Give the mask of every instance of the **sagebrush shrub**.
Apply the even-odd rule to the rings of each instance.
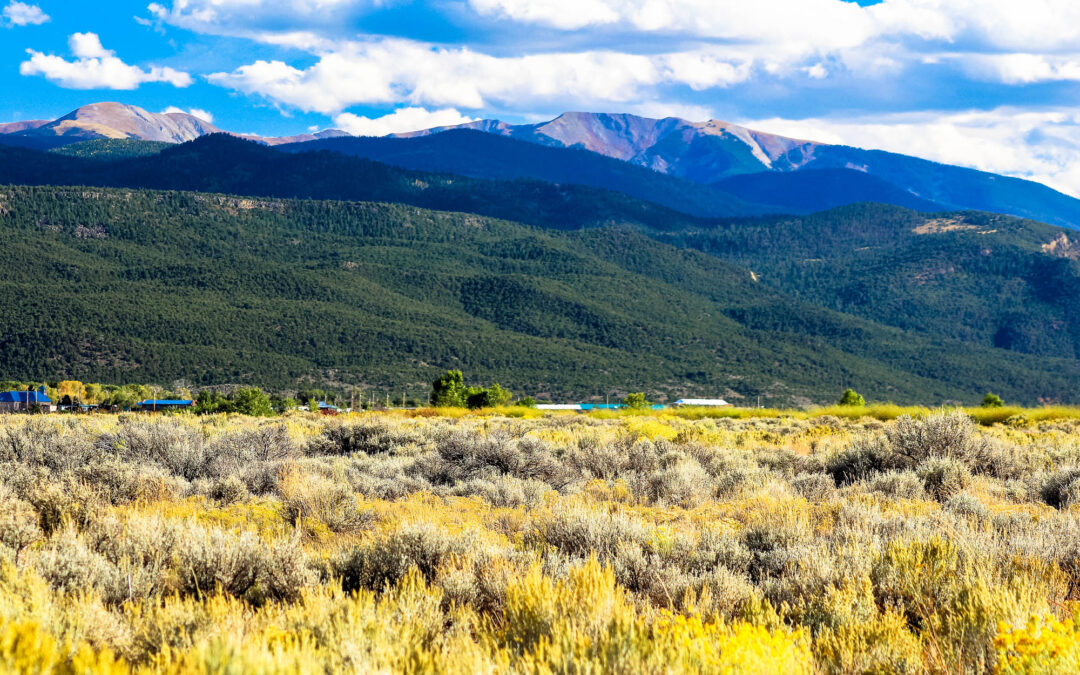
[[[649,496],[652,501],[687,508],[694,508],[713,495],[715,487],[710,476],[694,458],[686,458],[667,468],[654,473],[648,480]]]
[[[969,518],[982,522],[989,520],[991,515],[990,510],[975,496],[967,492],[959,492],[948,498],[944,505],[947,510],[962,517]]]
[[[930,458],[924,461],[916,467],[916,473],[923,481],[924,488],[929,496],[938,501],[943,502],[967,488],[971,482],[971,472],[967,465],[957,459],[939,456]]]
[[[423,435],[410,430],[381,423],[362,422],[358,423],[330,423],[322,434],[310,442],[307,449],[308,455],[337,455],[346,456],[360,453],[372,455],[409,453],[415,449],[427,445],[429,441]]]
[[[247,532],[237,535],[214,529],[206,529],[191,525],[184,532],[176,552],[176,571],[178,575],[178,592],[202,597],[220,591],[241,598],[253,589],[266,563],[267,551],[259,537]]]
[[[896,468],[896,461],[888,446],[878,438],[860,438],[854,442],[846,449],[830,457],[826,463],[826,470],[833,478],[837,485],[847,485],[885,471]]]
[[[110,598],[111,591],[118,587],[118,570],[99,554],[90,550],[74,529],[68,529],[61,536],[54,539],[36,555],[33,563],[36,570],[54,588],[62,592],[83,592],[89,589],[96,589],[103,592],[107,600],[116,598]]]
[[[133,421],[121,425],[115,433],[103,434],[96,443],[100,451],[113,454],[122,460],[143,464],[158,464],[175,476],[190,480],[209,476],[211,472],[210,456],[204,434],[197,428],[170,424],[162,421]]]
[[[1038,487],[1039,498],[1047,504],[1058,509],[1068,508],[1075,498],[1076,487],[1080,481],[1080,468],[1071,467],[1061,469],[1044,476],[1041,483]]]
[[[288,472],[281,478],[279,488],[283,509],[283,516],[290,522],[300,522],[306,519],[311,519],[326,526],[332,532],[352,532],[365,528],[370,522],[369,516],[360,511],[357,499],[350,486],[310,473],[304,473],[294,470]]]
[[[23,498],[37,510],[39,518],[39,525],[47,536],[69,523],[81,529],[100,511],[101,504],[95,490],[87,483],[69,478],[62,481],[39,481],[29,488]]]
[[[995,456],[995,448],[978,432],[975,422],[966,414],[960,411],[941,411],[918,420],[906,415],[898,418],[892,426],[886,428],[885,434],[892,452],[897,458],[901,468],[911,468],[931,458],[951,458],[965,463],[970,469],[985,472],[993,469],[1004,470],[1002,456]]]
[[[5,425],[0,431],[0,460],[15,461],[27,465],[44,467],[56,472],[68,471],[86,461],[94,453],[91,438],[77,422],[69,420],[62,421],[32,417],[14,425]]]
[[[819,501],[827,498],[836,493],[836,484],[833,478],[825,474],[805,473],[794,477],[790,482],[792,487],[797,493],[811,501]]]
[[[42,538],[43,534],[38,524],[38,515],[31,505],[15,496],[8,490],[0,486],[0,546],[5,547],[10,550],[16,562],[21,552],[29,546]]]
[[[441,564],[451,555],[464,556],[474,548],[475,541],[469,534],[453,537],[435,527],[422,524],[409,524],[382,538],[348,550],[335,561],[333,567],[335,574],[341,578],[343,588],[347,591],[363,589],[381,590],[404,577],[409,570],[414,568],[427,580],[433,579]]]
[[[534,522],[533,529],[526,534],[526,541],[535,545],[551,546],[568,555],[582,557],[594,554],[602,559],[610,559],[622,544],[629,543],[644,546],[648,539],[647,529],[641,520],[629,514],[581,507],[561,511]]]
[[[902,471],[890,471],[872,476],[866,483],[866,489],[872,492],[876,492],[894,499],[921,499],[926,497],[924,480],[913,471],[906,470]]]
[[[255,464],[280,462],[298,456],[298,451],[286,426],[282,424],[261,424],[257,428],[224,434],[213,442],[208,451],[211,464],[209,472],[219,477],[242,474],[249,467]]]
[[[424,476],[433,484],[449,485],[478,478],[494,478],[501,475],[507,475],[524,480],[540,480],[559,490],[570,482],[571,478],[564,465],[555,458],[547,445],[532,438],[515,438],[501,432],[480,436],[455,431],[447,433],[438,439],[437,452],[430,454],[418,464]]]
[[[219,478],[212,482],[206,495],[221,504],[226,505],[236,503],[244,500],[249,495],[246,484],[238,477],[233,474],[224,478]]]

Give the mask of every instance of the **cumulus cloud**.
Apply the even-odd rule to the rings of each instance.
[[[446,109],[430,111],[421,107],[408,107],[395,110],[394,112],[374,119],[349,113],[338,114],[334,119],[335,125],[342,130],[357,136],[380,136],[446,126],[453,126],[475,121],[454,109]]]
[[[1007,107],[986,111],[946,112],[930,111],[838,119],[812,119],[796,120],[775,118],[744,121],[751,128],[796,138],[874,149],[881,149],[986,171],[1036,180],[1074,196],[1080,196],[1080,114],[1072,110],[1027,110]]]
[[[805,61],[797,69],[818,80],[830,73],[821,62],[826,55],[856,71],[897,69],[906,64],[925,63],[930,55],[940,63],[957,63],[974,77],[1010,85],[1075,79],[1080,62],[1073,51],[1080,40],[1080,4],[1070,0],[1030,0],[1021,6],[1014,0],[889,0],[865,7],[842,0],[588,0],[466,0],[477,14],[522,24],[539,24],[562,30],[619,31],[648,34],[651,40],[683,44],[687,38],[717,40],[729,45],[742,45],[761,66],[762,72],[790,69],[796,61]],[[880,57],[883,50],[891,53],[887,58]]]
[[[650,88],[663,83],[683,84],[696,89],[727,86],[750,78],[750,62],[735,56],[703,51],[654,55],[639,55],[605,51],[533,54],[517,57],[496,57],[465,48],[447,49],[409,40],[387,39],[344,43],[321,55],[318,63],[301,70],[280,61],[258,61],[227,73],[210,74],[210,82],[308,111],[335,113],[353,105],[407,102],[414,105],[478,109],[495,103],[519,107],[541,102],[571,105],[582,103],[600,104],[637,102],[651,95]]]
[[[64,88],[75,89],[101,89],[132,90],[144,83],[159,82],[171,84],[177,87],[188,87],[193,81],[189,74],[167,67],[152,67],[145,69],[124,63],[114,52],[103,47],[97,34],[89,33],[74,33],[69,39],[69,45],[75,60],[67,60],[59,56],[49,55],[30,49],[26,52],[32,57],[20,65],[20,73],[25,76],[40,75]]]
[[[14,0],[2,9],[2,15],[7,25],[12,26],[40,25],[50,21],[52,19],[38,6],[25,3]]]
[[[493,15],[521,22],[546,24],[563,30],[576,30],[589,26],[617,23],[623,18],[617,8],[608,0],[534,0],[530,2],[519,0],[470,0],[469,4],[474,10],[483,15]]]
[[[793,41],[812,42],[821,47],[855,46],[867,40],[875,30],[874,23],[862,7],[838,0],[697,0],[468,0],[471,8],[481,15],[499,17],[519,22],[538,23],[561,29],[579,29],[591,26],[602,26],[651,32],[674,33],[747,42],[789,43]]]
[[[975,42],[1004,49],[1025,49],[1036,43],[1052,50],[1074,44],[1080,36],[1080,5],[1070,0],[1027,0],[1021,8],[1015,0],[889,0],[865,7],[842,0],[609,0],[467,0],[470,7],[479,14],[518,22],[543,24],[560,29],[575,30],[591,26],[612,27],[653,32],[681,33],[706,38],[748,42],[812,44],[817,50],[857,46],[875,38],[905,36],[955,43]]]
[[[210,112],[196,108],[192,108],[187,110],[174,106],[170,106],[163,111],[162,114],[186,114],[200,119],[208,123],[213,123],[213,116]]]
[[[1047,55],[1024,53],[1013,54],[969,55],[960,59],[965,70],[972,78],[1013,85],[1021,85],[1042,82],[1065,81],[1080,81],[1080,55]]]
[[[149,16],[160,25],[167,24],[198,32],[251,37],[266,33],[266,29],[289,25],[292,32],[303,33],[309,28],[316,28],[327,32],[342,33],[352,20],[376,10],[382,9],[409,0],[172,0],[172,2],[153,2],[148,5]]]

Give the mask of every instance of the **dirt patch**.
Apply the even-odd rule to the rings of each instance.
[[[956,271],[954,266],[941,262],[935,262],[930,264],[921,271],[914,274],[913,278],[919,285],[923,285],[935,279],[951,275]]]
[[[1042,251],[1047,254],[1072,260],[1080,260],[1080,241],[1076,241],[1070,240],[1066,233],[1062,232],[1055,239],[1041,247]]]
[[[251,211],[255,210],[281,213],[285,213],[285,204],[280,200],[269,200],[245,198],[219,197],[209,203],[216,202],[218,206],[231,215],[237,215],[242,211]]]
[[[979,230],[977,226],[966,224],[960,219],[956,218],[939,218],[925,221],[923,224],[913,229],[914,233],[920,235],[934,234],[961,231]]]
[[[99,224],[92,226],[80,225],[76,225],[73,233],[76,238],[89,239],[103,239],[109,236],[107,231],[103,225]]]

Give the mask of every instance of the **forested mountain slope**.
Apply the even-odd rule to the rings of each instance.
[[[564,229],[613,224],[633,224],[658,229],[680,228],[700,223],[698,218],[616,192],[578,185],[560,185],[534,180],[483,180],[445,174],[410,171],[367,160],[329,152],[289,154],[223,134],[214,134],[146,156],[127,148],[127,157],[107,162],[0,145],[0,184],[45,185],[83,185],[221,192],[253,196],[394,202],[429,208],[469,212],[552,228]]]
[[[657,236],[680,247],[695,248],[751,268],[764,282],[809,302],[915,332],[1040,355],[1076,358],[1080,353],[1080,238],[1074,233],[1033,221],[977,212],[965,212],[930,216],[883,205],[863,204],[811,215],[726,223],[719,226]]]
[[[1034,402],[1044,396],[1077,402],[1080,379],[1076,360],[1036,357],[946,340],[933,340],[804,304],[755,281],[747,270],[697,252],[678,250],[621,227],[570,232],[546,231],[468,214],[433,212],[410,206],[243,198],[206,194],[77,188],[0,188],[0,290],[9,301],[0,304],[0,359],[11,377],[28,379],[61,376],[114,381],[248,382],[286,386],[305,378],[399,389],[423,387],[440,369],[461,368],[478,381],[498,381],[520,392],[570,398],[644,389],[656,398],[717,394],[781,404],[831,401],[841,386],[856,386],[871,398],[904,401],[972,400],[990,388],[1015,401]]]
[[[724,190],[660,173],[583,149],[544,146],[469,129],[457,129],[438,134],[408,138],[344,137],[280,146],[280,150],[294,153],[324,150],[373,160],[408,169],[449,173],[480,178],[533,179],[554,183],[586,185],[616,191],[686,213],[713,218],[793,211],[749,203]]]

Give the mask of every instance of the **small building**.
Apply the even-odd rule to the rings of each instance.
[[[626,408],[625,404],[618,403],[616,404],[594,403],[583,403],[581,404],[537,404],[535,409],[550,411],[571,411],[584,412],[604,410],[617,410]]]
[[[54,407],[52,402],[45,392],[44,387],[37,390],[0,392],[0,413],[21,412],[33,410],[39,410],[48,412],[52,411]]]
[[[677,407],[733,407],[733,405],[722,399],[681,399],[672,404]]]
[[[195,402],[192,400],[167,399],[165,400],[147,400],[141,401],[137,404],[141,410],[153,412],[164,411],[184,410],[192,408]]]

